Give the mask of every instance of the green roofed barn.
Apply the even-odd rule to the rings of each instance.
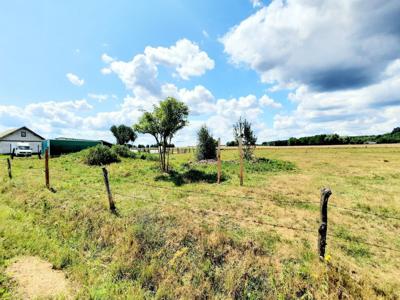
[[[80,151],[85,149],[91,147],[101,144],[111,147],[112,144],[106,141],[100,140],[94,140],[78,139],[61,137],[54,139],[49,139],[42,142],[42,153],[44,153],[46,149],[49,149],[49,154],[53,156],[57,156],[62,154],[66,154]]]

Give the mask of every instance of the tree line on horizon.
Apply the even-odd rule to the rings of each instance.
[[[356,144],[360,144],[375,143],[379,144],[392,143],[400,143],[400,127],[397,127],[392,130],[392,132],[380,135],[373,135],[351,136],[341,136],[337,134],[322,134],[302,137],[298,138],[292,137],[286,140],[279,140],[267,142],[264,142],[260,145],[267,146],[296,146],[319,145],[335,145]]]

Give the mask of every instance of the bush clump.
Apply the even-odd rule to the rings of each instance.
[[[212,159],[216,159],[216,150],[217,142],[213,137],[209,131],[209,130],[204,124],[200,129],[197,134],[198,138],[198,142],[196,154],[196,158],[198,161]]]
[[[108,147],[103,145],[97,145],[94,147],[90,148],[86,154],[85,161],[88,165],[104,165],[120,161],[117,154]]]
[[[128,158],[135,158],[135,153],[131,151],[130,150],[127,146],[123,145],[113,145],[112,147],[112,151],[114,151],[119,157]]]
[[[159,157],[156,155],[149,153],[144,152],[137,154],[139,155],[138,158],[140,158],[142,160],[155,161],[159,161]]]

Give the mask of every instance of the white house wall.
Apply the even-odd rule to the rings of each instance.
[[[1,141],[0,142],[0,154],[10,154],[10,146],[11,144],[11,149],[16,146],[17,142],[18,143],[20,142]],[[38,148],[39,146],[39,151],[41,151],[41,142],[27,142],[30,146],[34,154],[38,152]]]
[[[5,137],[0,139],[0,153],[3,154],[9,154],[10,152],[10,146],[11,144],[11,149],[16,146],[17,143],[22,143],[20,142],[29,143],[29,144],[33,152],[33,153],[37,153],[39,146],[39,151],[41,151],[41,145],[42,139],[28,130],[21,129]],[[21,131],[25,131],[27,136],[23,137],[21,135]]]

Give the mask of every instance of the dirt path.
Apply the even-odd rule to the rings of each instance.
[[[17,259],[7,268],[6,273],[16,281],[18,285],[18,296],[23,299],[50,298],[63,296],[64,297],[69,298],[70,292],[70,285],[62,271],[53,270],[51,264],[37,257],[29,257],[21,257]]]

